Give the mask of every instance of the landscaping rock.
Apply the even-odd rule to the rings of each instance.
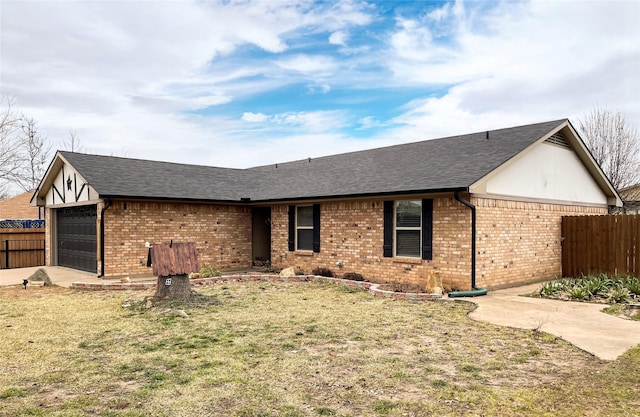
[[[44,268],[40,268],[37,270],[27,279],[30,281],[43,281],[45,286],[48,285],[52,285],[52,282],[45,269]]]
[[[295,276],[296,274],[295,268],[293,267],[283,269],[280,273],[280,276],[286,277]]]

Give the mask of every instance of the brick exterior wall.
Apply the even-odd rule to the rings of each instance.
[[[433,230],[433,260],[383,257],[383,200],[321,203],[321,249],[319,253],[288,251],[288,217],[287,205],[274,206],[272,210],[272,264],[281,268],[292,266],[308,274],[316,267],[327,267],[340,276],[346,272],[357,272],[373,282],[398,282],[423,286],[432,270],[437,271],[446,289],[469,290],[471,282],[471,210],[451,197],[436,197],[434,201]],[[479,287],[497,288],[549,279],[561,274],[560,224],[562,216],[606,214],[607,208],[560,205],[473,198],[472,202],[477,206],[476,283]],[[335,265],[342,260],[343,268]]]
[[[30,204],[31,197],[33,196],[33,192],[27,192],[5,200],[0,201],[0,219],[23,220],[30,220],[39,219],[39,211],[38,207],[32,207]]]
[[[294,267],[308,274],[316,267],[327,267],[340,276],[347,272],[358,272],[368,280],[379,283],[396,282],[426,286],[430,271],[437,271],[445,289],[470,290],[471,250],[471,210],[450,196],[434,197],[433,212],[433,259],[429,261],[411,258],[383,258],[383,199],[321,203],[321,249],[319,253],[288,251],[288,204],[272,205],[271,220],[271,251],[272,265],[277,268]],[[200,264],[207,263],[223,269],[251,267],[252,254],[251,207],[208,204],[115,201],[105,212],[105,250],[106,276],[151,274],[151,268],[146,267],[147,253],[144,242],[157,243],[195,241]],[[472,198],[472,202],[477,208],[477,235],[476,282],[479,287],[497,288],[552,278],[561,273],[560,225],[562,216],[607,214],[607,209],[603,208]],[[52,222],[47,222],[46,263],[51,266]],[[98,225],[102,206],[98,203]],[[47,209],[47,218],[51,218],[51,209]],[[343,263],[342,267],[335,265],[339,260]]]
[[[445,287],[451,287],[468,281],[470,262],[470,211],[452,198],[441,197],[434,199],[433,234],[433,259],[429,261],[420,259],[406,258],[383,258],[383,200],[338,202],[330,202],[322,203],[320,208],[321,224],[321,249],[319,253],[288,251],[288,205],[272,206],[272,264],[276,267],[283,268],[292,266],[308,274],[316,267],[327,267],[340,276],[346,272],[357,272],[372,282],[398,282],[426,286],[427,278],[433,269],[439,272]],[[336,265],[339,260],[344,264],[341,268]]]
[[[166,243],[172,240],[176,242],[196,242],[199,265],[206,263],[221,268],[251,267],[251,209],[247,207],[209,204],[124,201],[115,201],[105,212],[105,276],[136,275],[151,274],[151,268],[146,266],[148,251],[144,244]],[[97,209],[99,216],[101,207]]]
[[[575,206],[499,200],[483,198],[473,198],[472,203],[477,207],[477,235],[476,282],[479,287],[497,288],[532,282],[537,282],[561,275],[562,270],[561,259],[562,255],[561,242],[561,217],[571,215],[590,215],[607,214],[608,208]]]

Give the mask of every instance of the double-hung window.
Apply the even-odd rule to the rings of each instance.
[[[423,199],[421,200],[407,200],[385,201],[384,206],[383,257],[410,257],[431,260],[433,256],[432,246],[433,222],[433,199]]]
[[[403,200],[401,201],[395,201],[395,256],[402,257],[415,257],[419,258],[421,254],[422,205],[420,200]]]
[[[296,250],[304,250],[311,251],[313,248],[313,206],[309,205],[310,206],[296,206]]]
[[[292,205],[288,207],[289,224],[288,233],[288,251],[307,251],[320,252],[320,204],[314,204],[312,205],[302,205],[298,206]]]

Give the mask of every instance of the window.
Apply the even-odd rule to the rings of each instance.
[[[407,200],[385,201],[384,205],[383,257],[413,257],[431,260],[433,255],[432,248],[433,204],[433,199],[424,199],[420,200]]]
[[[306,251],[320,252],[320,204],[314,204],[312,205],[296,206],[292,205],[288,207],[289,223],[288,250],[293,251],[297,250]]]
[[[421,213],[422,215],[421,201],[395,201],[395,255],[405,257],[421,257],[421,228],[422,224]]]
[[[306,250],[311,251],[313,248],[313,206],[298,206],[296,209],[296,250]]]

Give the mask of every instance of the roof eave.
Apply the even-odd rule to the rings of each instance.
[[[277,203],[297,202],[302,201],[335,200],[358,199],[367,199],[377,197],[381,198],[395,196],[425,195],[426,194],[446,194],[456,192],[469,192],[469,186],[457,186],[453,187],[425,189],[402,190],[364,193],[356,193],[337,195],[320,195],[297,197],[292,197],[268,199],[261,199],[251,200],[250,203],[254,204]]]
[[[187,198],[179,196],[134,196],[122,194],[101,194],[99,198],[103,199],[137,201],[161,201],[165,202],[172,201],[176,201],[194,203],[221,204],[246,204],[254,201],[241,199],[240,200],[232,199],[217,199],[195,198]]]

